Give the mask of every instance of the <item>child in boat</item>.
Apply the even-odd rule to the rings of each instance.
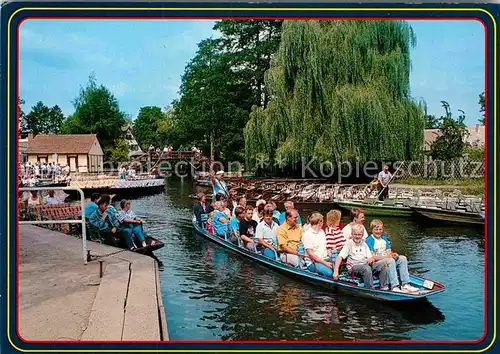
[[[370,225],[372,233],[366,240],[366,243],[374,255],[375,261],[386,259],[390,259],[389,268],[389,280],[392,291],[413,292],[417,292],[418,289],[410,285],[407,259],[404,255],[399,255],[391,250],[391,244],[387,236],[383,235],[383,222],[377,219],[373,219]],[[398,278],[398,273],[401,280],[401,288]],[[381,289],[383,290],[389,290],[388,289]]]
[[[331,259],[335,258],[337,253],[342,249],[347,240],[343,234],[340,228],[341,212],[338,210],[331,210],[327,213],[326,220],[326,226],[324,229],[326,237],[326,244],[328,255]],[[332,254],[335,256],[332,258]]]
[[[380,281],[380,287],[384,288],[388,286],[388,267],[381,262],[375,265],[375,260],[370,250],[367,245],[363,240],[363,235],[364,227],[360,224],[355,224],[352,228],[351,238],[346,242],[336,259],[333,276],[334,279],[338,279],[340,266],[343,260],[346,259],[347,263],[347,267],[353,274],[362,278],[365,287],[373,288],[373,275],[378,273]]]

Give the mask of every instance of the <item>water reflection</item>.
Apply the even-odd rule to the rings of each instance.
[[[165,263],[165,270],[160,276],[170,335],[171,339],[277,340],[410,339],[477,339],[482,335],[483,283],[484,251],[479,236],[460,229],[436,228],[429,231],[409,219],[384,219],[386,229],[390,234],[394,249],[409,258],[411,269],[428,272],[424,275],[445,284],[448,288],[445,292],[429,300],[419,302],[391,304],[323,290],[278,273],[220,247],[193,233],[190,213],[192,202],[188,197],[194,188],[188,183],[168,182],[165,195],[157,195],[134,200],[133,207],[138,213],[148,214],[149,227],[166,224],[152,233],[165,243],[165,247],[158,251],[158,255]],[[458,264],[468,267],[464,273]]]

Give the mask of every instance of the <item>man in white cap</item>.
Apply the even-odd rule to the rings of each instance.
[[[224,172],[225,171],[221,170],[216,173],[214,177],[212,177],[213,193],[214,198],[218,193],[222,193],[227,200],[228,197],[227,183],[223,180]]]

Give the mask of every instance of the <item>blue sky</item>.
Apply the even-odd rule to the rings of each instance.
[[[28,113],[38,100],[49,106],[59,105],[66,116],[74,111],[72,101],[77,97],[80,87],[86,83],[90,74],[94,72],[98,83],[106,85],[118,99],[121,109],[135,118],[140,107],[152,105],[166,107],[177,97],[182,75],[186,64],[194,55],[201,40],[217,34],[212,30],[213,21],[199,20],[187,21],[173,20],[26,20],[20,27],[20,95],[26,102],[23,110]],[[479,117],[478,94],[484,90],[484,28],[478,21],[430,21],[410,21],[417,35],[417,46],[412,52],[411,95],[416,98],[423,98],[427,103],[429,113],[439,115],[443,112],[440,101],[445,100],[449,102],[455,114],[459,108],[467,113],[467,124],[474,125]]]

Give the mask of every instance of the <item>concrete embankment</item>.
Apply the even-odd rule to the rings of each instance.
[[[20,282],[19,333],[24,340],[65,340],[106,341],[147,340],[152,341],[169,340],[164,309],[162,304],[157,266],[152,258],[128,251],[118,253],[92,261],[84,265],[82,257],[82,240],[77,238],[31,225],[20,225],[20,241],[19,276]],[[87,247],[93,255],[104,255],[119,251],[120,249],[87,241]],[[102,261],[103,277],[100,277],[100,261]]]

